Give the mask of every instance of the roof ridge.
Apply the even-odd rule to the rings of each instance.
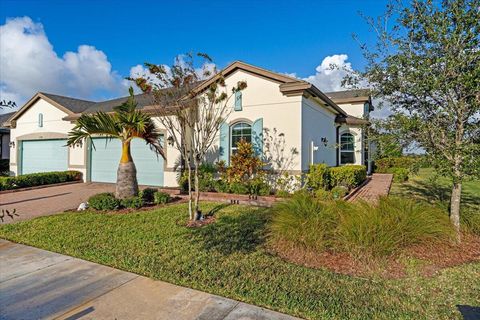
[[[48,97],[52,96],[56,97],[65,98],[69,99],[76,100],[84,102],[96,103],[95,101],[83,99],[77,98],[72,97],[63,95],[56,94],[44,92],[39,92],[37,93],[42,94]]]

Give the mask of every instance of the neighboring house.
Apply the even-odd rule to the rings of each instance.
[[[9,118],[13,116],[14,112],[12,112],[8,113],[0,114],[0,160],[8,160],[10,157],[10,128],[4,126],[4,122],[6,122]]]
[[[373,110],[370,97],[360,90],[324,93],[308,82],[239,62],[234,62],[220,72],[224,75],[228,92],[240,81],[247,81],[247,88],[230,100],[231,113],[221,126],[219,136],[209,157],[210,161],[223,160],[228,163],[230,156],[236,149],[236,142],[242,139],[252,142],[259,154],[273,147],[263,143],[266,128],[271,135],[274,130],[284,139],[284,152],[288,154],[293,147],[299,151],[288,169],[291,174],[298,174],[308,171],[310,163],[325,163],[331,166],[350,164],[365,164],[368,157],[366,150],[364,126],[368,124],[368,113]],[[88,143],[71,147],[65,147],[68,132],[73,128],[74,122],[81,114],[99,111],[110,112],[127,99],[123,98],[100,102],[93,102],[45,93],[37,93],[19,111],[9,118],[7,124],[11,129],[12,144],[10,170],[17,174],[68,169],[82,171],[86,181],[115,182],[117,168],[120,157],[120,142],[99,137]],[[132,153],[137,169],[139,184],[165,186],[177,186],[175,169],[179,162],[180,154],[169,142],[169,137],[163,137],[167,160],[157,157],[140,139],[133,139]],[[154,115],[151,97],[145,93],[136,96],[139,108]],[[196,89],[200,91],[215,79],[203,81]]]

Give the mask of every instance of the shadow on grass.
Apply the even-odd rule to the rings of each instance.
[[[435,202],[445,204],[443,205],[448,206],[450,202],[451,190],[450,186],[441,184],[426,180],[428,181],[416,181],[413,183],[404,184],[400,187],[403,192],[430,202]],[[480,194],[479,196],[468,193],[462,192],[462,203],[468,205],[476,205],[480,204]]]
[[[251,210],[244,210],[244,208],[239,209],[239,212],[226,215],[219,214],[220,211],[227,206],[222,205],[213,209],[209,213],[213,212],[218,217],[216,222],[195,230],[193,240],[201,244],[204,250],[216,250],[222,254],[227,255],[238,252],[246,253],[255,251],[256,247],[264,242],[265,235],[266,213],[267,209]]]
[[[480,307],[476,306],[461,305],[457,305],[457,308],[461,314],[464,320],[476,320],[480,319]]]

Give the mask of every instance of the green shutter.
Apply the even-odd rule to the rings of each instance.
[[[230,129],[228,124],[224,122],[220,126],[220,134],[219,132],[220,138],[219,155],[219,159],[225,161],[227,165],[229,162],[229,158],[230,140],[229,133]]]
[[[253,122],[252,127],[252,145],[256,155],[258,156],[262,156],[263,152],[263,118],[260,118]]]
[[[236,91],[235,94],[235,103],[234,110],[237,111],[241,111],[242,109],[242,92],[240,91]]]

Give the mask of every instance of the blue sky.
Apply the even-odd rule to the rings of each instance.
[[[359,12],[372,16],[379,16],[384,10],[387,1],[372,0],[276,1],[197,1],[165,2],[143,1],[23,1],[1,0],[0,5],[0,24],[5,28],[7,19],[29,16],[31,23],[23,19],[23,24],[34,26],[36,31],[25,31],[22,36],[26,37],[31,33],[39,36],[42,50],[49,50],[64,63],[69,59],[63,55],[68,52],[74,53],[71,59],[81,57],[79,46],[88,45],[91,50],[84,50],[86,57],[103,51],[105,60],[111,65],[110,73],[119,78],[129,75],[131,68],[146,61],[170,64],[176,55],[190,51],[206,52],[212,56],[219,67],[223,67],[231,61],[240,60],[279,72],[293,73],[302,78],[316,75],[315,70],[327,56],[346,54],[353,68],[361,68],[365,65],[358,45],[352,38],[353,31],[367,42],[373,41],[373,36]],[[10,65],[10,72],[0,71],[0,79],[4,98],[13,95],[18,99],[24,99],[29,91],[35,91],[36,83],[31,79],[26,79],[31,88],[24,90],[12,85],[13,81],[20,81],[29,74],[24,72],[13,79],[9,79],[16,68]],[[110,83],[100,90],[94,90],[86,86],[80,95],[93,99],[118,94]],[[30,54],[24,59],[33,59],[26,64],[31,69],[37,69],[36,59]],[[52,84],[51,89],[64,90],[71,94],[72,89],[64,89],[58,84]],[[31,50],[32,45],[26,48],[20,48],[26,41],[19,39],[19,50]],[[19,57],[13,57],[10,63],[23,64]],[[39,89],[50,87],[37,79]],[[42,73],[42,60],[38,59],[38,72]],[[92,83],[110,81],[94,79]],[[68,67],[71,72],[71,62]]]

